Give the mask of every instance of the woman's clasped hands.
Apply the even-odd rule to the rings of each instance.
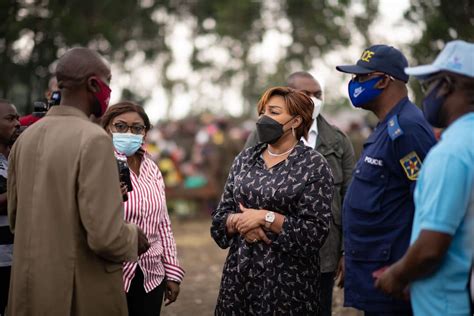
[[[266,210],[260,210],[248,208],[244,207],[241,203],[239,205],[241,213],[234,213],[229,215],[228,220],[228,233],[238,233],[249,243],[256,243],[260,241],[270,244],[271,240],[267,236],[263,228],[265,224],[265,216],[267,212]]]

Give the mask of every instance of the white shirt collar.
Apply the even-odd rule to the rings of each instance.
[[[317,119],[314,119],[309,131],[308,132],[308,137],[307,141],[303,136],[301,139],[305,145],[310,147],[314,149],[316,145],[316,142],[318,134]]]

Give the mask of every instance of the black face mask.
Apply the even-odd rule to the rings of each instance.
[[[450,78],[446,77],[439,81],[436,85],[424,98],[422,102],[423,107],[422,108],[424,116],[429,123],[434,127],[439,128],[445,128],[447,127],[443,120],[441,116],[441,110],[445,102],[447,97],[453,92],[453,84]],[[443,89],[447,89],[443,95],[439,96],[439,92]]]
[[[283,124],[282,124],[266,115],[262,115],[256,123],[256,129],[259,141],[265,143],[269,144],[273,144],[277,142],[282,136],[284,134],[283,127],[285,125],[293,119],[293,117],[289,120]]]

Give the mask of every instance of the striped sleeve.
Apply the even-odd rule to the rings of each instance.
[[[160,221],[158,229],[163,248],[163,265],[165,272],[166,278],[171,281],[182,282],[184,275],[185,271],[181,268],[177,256],[177,252],[176,243],[172,231],[167,206],[166,208],[166,203],[163,204]],[[157,177],[161,183],[162,190],[163,194],[163,200],[165,201],[164,191],[164,183],[160,172],[158,169]]]
[[[179,262],[177,256],[176,244],[174,238],[171,228],[168,212],[165,207],[162,213],[162,218],[160,222],[159,229],[160,238],[163,244],[163,264],[165,271],[166,276],[168,280],[176,281],[181,282],[184,276],[184,270],[180,267]]]

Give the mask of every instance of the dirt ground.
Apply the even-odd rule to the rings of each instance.
[[[211,238],[209,233],[210,219],[202,218],[204,219],[190,219],[182,220],[172,219],[173,230],[177,242],[179,258],[183,267],[186,271],[186,275],[181,287],[181,292],[177,301],[173,304],[164,308],[163,306],[161,315],[168,316],[188,316],[186,315],[198,316],[213,315],[214,308],[218,292],[221,273],[227,250],[221,250],[214,242]],[[341,290],[334,290],[333,315],[342,316],[359,316],[362,315],[353,309],[342,308],[342,304],[343,298]]]

